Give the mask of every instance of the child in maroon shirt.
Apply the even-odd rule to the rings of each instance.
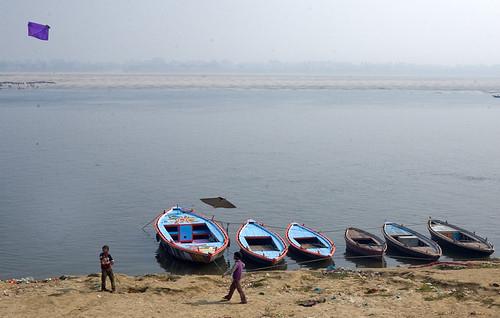
[[[231,299],[235,289],[238,290],[239,295],[240,293],[241,304],[246,304],[247,302],[246,297],[244,293],[240,283],[245,265],[241,260],[242,256],[240,252],[234,252],[234,258],[235,262],[232,268],[223,274],[223,278],[226,274],[232,273],[232,278],[233,278],[228,294],[222,298],[228,301]]]
[[[112,269],[112,265],[114,265],[114,261],[112,257],[109,253],[109,248],[106,244],[102,248],[102,252],[99,256],[101,268],[101,291],[108,291],[106,288],[106,278],[109,276],[111,283],[112,287],[112,291],[110,292],[115,292],[115,287],[114,274]]]

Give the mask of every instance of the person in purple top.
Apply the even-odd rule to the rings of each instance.
[[[227,301],[231,300],[233,294],[236,289],[240,295],[241,304],[246,304],[247,302],[246,297],[241,286],[240,282],[243,274],[243,269],[246,267],[242,260],[242,256],[240,252],[234,252],[234,259],[235,263],[230,269],[223,274],[223,277],[228,274],[232,273],[232,282],[229,291],[227,295],[222,298]]]

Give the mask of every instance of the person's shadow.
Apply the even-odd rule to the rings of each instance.
[[[211,305],[234,305],[239,303],[237,302],[233,302],[227,301],[220,299],[222,300],[200,300],[193,302],[188,302],[184,303],[184,304],[196,306]]]

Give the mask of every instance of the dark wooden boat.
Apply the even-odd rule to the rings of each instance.
[[[346,244],[346,250],[352,253],[365,256],[370,256],[376,258],[382,258],[387,248],[387,246],[384,240],[375,235],[360,229],[352,227],[346,229],[344,236]]]
[[[255,262],[266,265],[274,265],[280,263],[286,255],[288,248],[281,236],[253,220],[247,220],[246,224],[241,225],[236,235],[236,239],[241,251],[246,258]]]
[[[288,225],[285,234],[285,238],[289,245],[291,251],[295,252],[301,255],[301,256],[313,259],[324,259],[331,258],[334,254],[336,248],[332,240],[320,233],[303,225],[296,223],[292,223]]]
[[[415,258],[420,258],[423,260],[437,260],[442,255],[442,251],[440,247],[436,242],[413,230],[402,225],[391,222],[386,222],[383,226],[382,231],[388,247],[398,251],[399,252]]]
[[[494,251],[494,246],[486,239],[479,236],[474,233],[454,225],[447,223],[448,222],[434,219],[429,219],[428,224],[428,229],[433,240],[437,242],[442,247],[445,249],[449,249],[468,254],[475,254],[479,256],[486,256],[491,255]]]

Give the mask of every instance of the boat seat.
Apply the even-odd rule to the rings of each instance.
[[[249,247],[252,251],[279,251],[273,240],[270,236],[246,236],[245,239]]]
[[[301,247],[307,249],[320,248],[324,248],[328,247],[326,246],[316,237],[298,237],[294,239],[299,243]]]
[[[411,247],[418,247],[420,244],[420,239],[417,237],[413,235],[399,235],[398,237],[397,235],[397,240],[403,244],[404,244]]]
[[[194,241],[193,240],[193,229],[191,225],[189,224],[187,225],[179,225],[179,241],[185,243]]]
[[[374,245],[378,246],[382,245],[380,244],[372,238],[370,237],[352,237],[351,239],[357,243],[365,245],[374,246]]]
[[[414,249],[424,253],[430,254],[434,254],[437,252],[434,249],[428,246],[418,246],[416,247],[411,247]]]
[[[167,231],[168,233],[172,235],[173,234],[178,234],[178,225],[176,224],[174,225],[170,224],[168,225],[164,225],[164,227]]]
[[[481,242],[471,241],[467,241],[463,242],[459,242],[463,245],[471,247],[480,248],[484,248],[484,244],[480,243]]]
[[[438,225],[433,225],[431,226],[434,231],[439,232],[453,232],[454,230],[454,229],[448,226],[440,224],[436,224]]]
[[[193,235],[206,235],[210,234],[210,231],[206,230],[193,230]]]

